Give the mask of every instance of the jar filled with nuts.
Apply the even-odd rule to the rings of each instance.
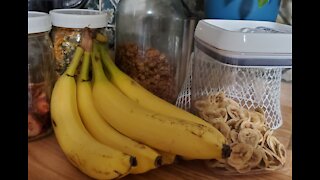
[[[92,36],[101,42],[107,43],[106,29],[107,23],[107,13],[95,10],[83,9],[57,9],[49,11],[51,17],[53,28],[52,26],[51,36],[53,44],[56,63],[56,73],[59,75],[63,74],[72,59],[72,58],[77,46],[80,44],[82,38],[82,34],[85,28],[90,29]]]
[[[134,0],[121,0],[118,6],[116,17],[116,40],[115,38],[116,63],[118,67],[145,88],[157,96],[171,103],[175,103],[178,94],[180,89],[180,85],[182,80],[180,74],[181,68],[186,68],[181,66],[182,57],[183,33],[184,22],[186,18],[181,1],[175,0],[142,0],[138,2]]]

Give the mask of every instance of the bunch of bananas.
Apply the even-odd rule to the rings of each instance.
[[[95,179],[112,179],[122,177],[128,174],[137,174],[146,172],[165,164],[170,164],[174,162],[176,155],[182,156],[186,159],[221,159],[230,154],[230,149],[226,144],[226,139],[216,128],[197,117],[153,95],[120,70],[116,66],[110,58],[108,51],[103,45],[88,37],[85,44],[77,47],[72,62],[62,76],[57,80],[52,93],[50,105],[52,124],[58,143],[69,161],[82,172]],[[80,75],[76,78],[75,73],[81,61]],[[90,67],[94,76],[90,79]]]

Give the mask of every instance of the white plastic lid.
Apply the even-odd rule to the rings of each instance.
[[[29,11],[28,12],[28,34],[37,33],[43,32],[50,31],[52,26],[51,23],[49,14],[43,12]]]
[[[101,12],[97,10],[81,9],[54,9],[56,10],[51,10],[49,13],[51,17],[52,23],[53,26],[69,28],[83,28],[87,27],[92,28],[102,28],[107,26],[107,13],[105,12]]]
[[[195,39],[198,40],[198,39],[204,42],[210,46],[212,46],[218,49],[235,52],[260,53],[269,53],[292,54],[292,26],[277,23],[264,21],[236,20],[205,19],[207,20],[200,20],[196,28],[195,35]]]

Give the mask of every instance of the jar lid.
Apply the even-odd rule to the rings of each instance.
[[[92,28],[102,28],[107,26],[107,13],[105,12],[101,12],[97,10],[81,9],[54,9],[49,12],[50,16],[51,16],[52,24],[53,26],[69,28],[83,28],[87,27]]]
[[[43,12],[29,11],[28,12],[28,34],[37,33],[43,32],[50,31],[52,26],[51,23],[49,14]]]
[[[292,54],[292,27],[288,25],[281,24],[273,22],[262,21],[240,20],[233,20],[207,19],[205,20],[200,20],[196,28],[195,35],[195,39],[198,39],[204,42],[208,45],[218,49],[227,51],[245,53],[257,53],[288,54]]]

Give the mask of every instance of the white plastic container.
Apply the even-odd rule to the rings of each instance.
[[[292,67],[292,30],[291,26],[271,22],[261,21],[227,20],[201,20],[198,24],[194,35],[195,41],[195,47],[193,63],[189,73],[192,80],[188,79],[187,80],[176,104],[181,107],[189,107],[184,104],[190,103],[190,97],[186,97],[191,94],[191,112],[193,102],[201,97],[221,91],[225,93],[227,97],[231,98],[240,103],[245,108],[250,109],[259,107],[264,108],[267,124],[270,128],[275,129],[281,126],[282,122],[280,107],[280,92],[282,69]]]

